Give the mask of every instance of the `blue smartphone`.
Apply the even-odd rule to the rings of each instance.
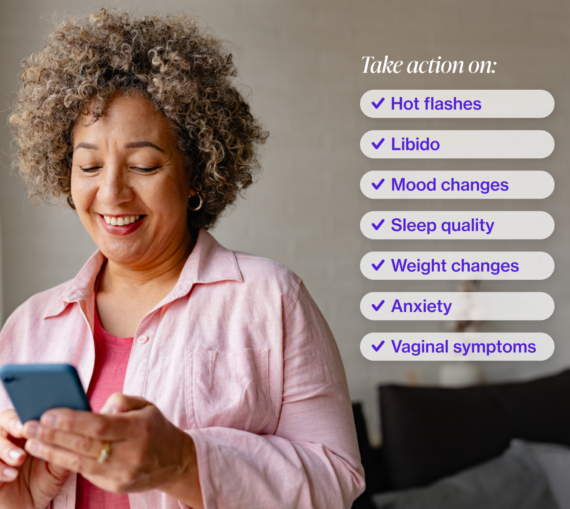
[[[0,379],[9,396],[19,418],[22,423],[32,420],[39,420],[42,414],[48,410],[55,408],[68,408],[78,410],[91,411],[90,405],[77,372],[73,366],[66,364],[9,364],[0,367]]]

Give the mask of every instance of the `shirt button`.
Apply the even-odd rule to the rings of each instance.
[[[143,335],[138,337],[137,341],[139,344],[143,344],[147,342],[150,339],[147,336]]]

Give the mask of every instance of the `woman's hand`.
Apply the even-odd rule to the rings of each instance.
[[[134,492],[158,489],[195,508],[203,507],[198,476],[195,449],[191,437],[169,422],[155,406],[141,398],[114,394],[109,398],[100,414],[64,409],[50,410],[43,415],[40,422],[30,421],[24,425],[23,434],[28,439],[25,448],[34,457],[44,459],[60,468],[75,471],[103,490],[118,493]],[[98,457],[108,441],[111,445],[111,452],[106,462],[98,463]]]
[[[5,509],[45,509],[58,492],[68,476],[69,472],[67,468],[50,464],[26,454],[22,448],[24,444],[23,428],[14,410],[10,409],[0,413],[0,508]]]

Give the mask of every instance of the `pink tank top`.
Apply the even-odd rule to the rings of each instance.
[[[95,305],[95,363],[94,370],[87,394],[94,412],[99,412],[110,395],[116,392],[123,392],[124,381],[133,338],[122,338],[111,335],[103,329],[100,323],[97,310]],[[76,509],[130,509],[128,494],[116,494],[107,492],[98,488],[78,474],[77,483],[77,494]]]

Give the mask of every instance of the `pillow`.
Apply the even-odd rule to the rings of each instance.
[[[429,487],[400,492],[375,495],[371,498],[377,509],[559,509],[550,489],[546,478],[540,466],[523,442],[514,440],[508,450],[500,457],[451,477],[441,480]]]
[[[391,489],[405,489],[427,485],[498,456],[508,447],[511,440],[517,438],[529,441],[570,445],[570,405],[560,404],[570,398],[570,370],[556,375],[528,382],[477,386],[457,389],[410,387],[391,385],[380,387],[380,404],[385,467],[389,473]]]
[[[545,474],[551,489],[560,509],[570,509],[570,448],[566,447],[547,444],[531,443],[526,443],[527,448],[540,465]]]

